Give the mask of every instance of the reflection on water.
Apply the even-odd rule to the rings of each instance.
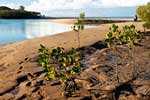
[[[28,19],[10,20],[0,19],[0,44],[4,44],[14,42],[23,40],[28,39],[50,35],[63,32],[68,31],[72,30],[71,29],[71,25],[69,25],[57,23],[52,22],[49,20],[38,19],[34,20]]]

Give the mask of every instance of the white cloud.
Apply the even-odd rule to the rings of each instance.
[[[92,1],[94,0],[40,0],[36,1],[33,1],[32,4],[27,7],[27,9],[31,10],[42,11],[54,10],[61,9],[80,9],[86,7],[90,7],[95,6],[95,2]]]
[[[146,2],[150,2],[150,0],[101,0],[102,6],[105,7],[130,7],[135,6],[144,5],[148,3]]]
[[[60,8],[60,10],[65,9],[74,9],[89,8],[94,8],[109,7],[126,7],[137,6],[145,4],[148,2],[150,2],[150,0],[36,0],[38,1],[34,1],[29,5],[27,7],[28,10],[43,11],[59,10]]]

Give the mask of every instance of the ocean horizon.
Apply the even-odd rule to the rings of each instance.
[[[90,17],[105,18],[131,18],[135,16],[136,14],[136,8],[138,7],[114,7],[112,8],[93,8],[85,9],[87,8],[83,9],[71,9],[59,10],[55,10],[52,12],[44,12],[42,13],[47,15],[45,16],[54,17],[78,17],[81,12],[84,12],[86,17]]]

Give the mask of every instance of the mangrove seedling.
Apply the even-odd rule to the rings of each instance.
[[[127,26],[127,25],[123,27],[122,41],[125,43],[126,43],[126,44],[129,49],[129,57],[131,60],[132,62],[133,60],[133,65],[132,76],[133,78],[137,76],[136,73],[137,75],[136,70],[136,65],[134,56],[135,52],[135,45],[134,44],[138,42],[137,39],[137,38],[140,34],[139,33],[136,29],[134,25]]]
[[[106,34],[107,44],[108,48],[114,48],[116,51],[117,49],[115,45],[113,47],[112,43],[113,41],[112,40],[113,36],[115,41],[120,43],[121,44],[122,44],[121,37],[121,31],[120,31],[118,26],[114,24],[113,23],[112,27],[109,28],[110,32],[107,32]],[[116,63],[116,78],[118,84],[119,82],[118,70],[118,66]]]
[[[129,56],[134,63],[133,68],[132,76],[135,77],[134,72],[135,74],[135,66],[136,68],[135,61],[133,53],[134,55],[134,45],[137,41],[137,37],[139,34],[139,33],[136,29],[134,25],[125,25],[122,30],[123,31],[119,30],[119,27],[114,24],[113,24],[111,28],[109,28],[110,30],[111,31],[106,33],[107,44],[109,48],[112,47],[112,39],[116,40],[114,41],[120,44],[121,45],[125,45],[123,44],[127,45],[127,46],[129,49]],[[117,74],[116,76],[118,77],[117,70],[118,72],[118,68],[116,66],[116,74]],[[119,79],[117,79],[118,81],[119,83]]]
[[[73,28],[74,31],[77,32],[77,36],[78,44],[78,48],[80,48],[80,32],[84,29],[84,25],[85,13],[81,13],[79,18],[77,19],[72,28]]]
[[[58,80],[62,83],[64,84],[64,89],[65,93],[70,94],[78,89],[75,79],[76,79],[77,75],[81,73],[83,69],[81,64],[79,60],[78,53],[75,49],[73,49],[67,52],[64,51],[64,48],[58,47],[56,49],[48,50],[49,49],[42,45],[41,46],[39,50],[39,57],[38,61],[39,65],[43,67],[46,73],[46,79],[49,80]]]

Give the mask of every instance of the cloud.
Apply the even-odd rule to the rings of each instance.
[[[101,0],[102,6],[105,7],[131,7],[135,6],[144,5],[148,3],[146,2],[150,2],[150,0]]]
[[[61,9],[59,10],[68,9],[79,9],[94,8],[100,8],[107,7],[105,8],[112,7],[128,7],[137,6],[145,4],[149,1],[150,1],[150,0],[36,0],[38,1],[34,1],[29,5],[27,7],[28,10],[43,11],[41,12],[45,11],[44,12],[53,10],[57,10]]]
[[[32,4],[27,7],[27,9],[41,11],[55,10],[62,9],[80,9],[82,8],[95,6],[95,2],[92,1],[94,0],[56,0],[58,1],[54,0],[40,0],[32,2]]]

